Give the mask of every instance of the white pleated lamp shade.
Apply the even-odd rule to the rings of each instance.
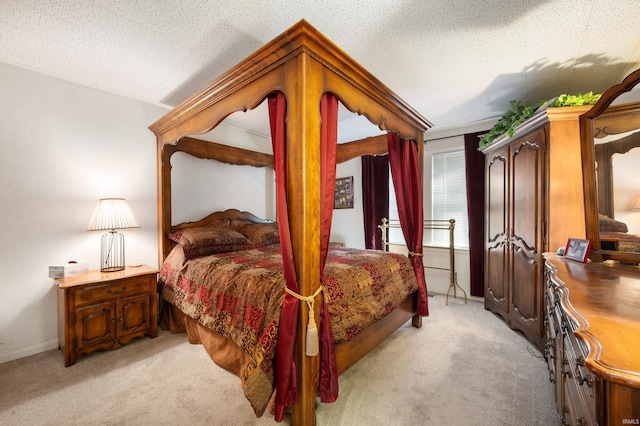
[[[140,226],[127,203],[125,199],[119,198],[106,198],[100,200],[94,211],[87,227],[87,230],[109,230],[135,228],[139,228]]]

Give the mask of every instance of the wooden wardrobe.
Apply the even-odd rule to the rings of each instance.
[[[543,344],[543,264],[542,253],[564,247],[569,237],[585,238],[584,198],[580,141],[579,116],[591,108],[587,106],[547,108],[539,112],[517,128],[513,136],[502,136],[481,151],[485,154],[486,191],[485,212],[485,308],[501,316],[510,327],[519,330],[542,351]]]

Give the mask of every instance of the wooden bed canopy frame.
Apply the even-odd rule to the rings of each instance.
[[[201,140],[187,136],[207,133],[231,113],[254,109],[273,91],[282,91],[287,99],[286,121],[288,214],[294,260],[301,295],[310,295],[320,285],[320,163],[319,152],[320,130],[320,99],[324,92],[332,92],[348,110],[363,115],[382,130],[396,133],[407,140],[413,140],[416,145],[420,168],[422,164],[424,132],[432,126],[427,120],[306,21],[302,20],[168,113],[149,127],[157,137],[158,197],[160,263],[164,260],[174,245],[166,236],[173,228],[171,216],[171,155],[179,150],[201,158],[212,159],[231,164],[273,167],[273,156]],[[292,424],[315,425],[315,402],[318,391],[319,369],[319,356],[306,356],[302,350],[308,318],[307,305],[302,303],[299,310],[294,357],[297,368],[298,403],[293,407]],[[335,346],[338,372],[344,371],[404,323],[413,317],[413,326],[421,326],[421,317],[416,314],[417,300],[408,298],[402,306],[347,343]],[[338,145],[336,163],[365,155],[379,155],[387,152],[387,135],[383,135]],[[205,220],[181,225],[181,227],[201,225]],[[316,321],[320,321],[316,303]]]

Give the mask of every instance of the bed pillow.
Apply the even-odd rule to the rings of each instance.
[[[167,236],[181,246],[182,246],[185,258],[189,259],[218,253],[222,253],[247,249],[251,246],[251,242],[243,235],[229,228],[209,227],[195,227],[191,228],[187,228],[172,232]]]
[[[238,230],[255,246],[264,246],[279,243],[279,234],[277,222],[271,223],[259,223],[247,225]]]
[[[626,224],[611,218],[599,212],[599,227],[600,231],[620,232],[624,233],[628,232],[628,228]]]

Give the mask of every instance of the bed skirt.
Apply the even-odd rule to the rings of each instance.
[[[185,314],[167,301],[163,301],[163,306],[161,320],[161,328],[175,334],[185,332],[189,343],[202,345],[214,363],[242,379],[241,375],[251,361],[251,357],[244,353],[240,347],[231,340],[222,336],[218,333],[207,328]],[[257,417],[262,415],[265,409],[260,407],[266,407],[266,411],[273,413],[275,398],[275,391],[272,391],[272,385],[266,386],[261,386],[254,384],[242,383],[242,387],[253,407]]]

